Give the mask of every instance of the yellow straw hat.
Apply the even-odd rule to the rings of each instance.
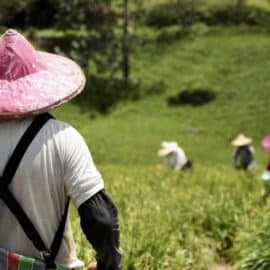
[[[247,138],[244,134],[240,134],[232,141],[232,145],[235,146],[243,146],[248,145],[252,143],[252,139],[248,137]]]

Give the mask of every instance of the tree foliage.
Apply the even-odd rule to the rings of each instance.
[[[49,51],[67,55],[75,60],[83,67],[87,77],[90,82],[87,86],[88,90],[93,92],[90,98],[94,98],[96,103],[102,104],[101,109],[105,111],[104,107],[112,102],[112,95],[107,94],[113,92],[115,97],[122,96],[121,89],[126,85],[121,83],[122,78],[125,74],[125,81],[128,81],[129,72],[124,74],[123,70],[128,66],[129,60],[129,54],[125,54],[125,61],[123,61],[123,54],[127,51],[128,47],[123,48],[123,38],[124,26],[124,5],[115,5],[112,0],[49,0],[45,1],[41,0],[0,0],[0,25],[23,30],[37,46]],[[108,98],[105,105],[103,101],[105,94]],[[125,22],[128,26],[128,16]],[[125,37],[128,36],[126,30]],[[121,0],[121,4],[125,3]]]
[[[22,28],[32,27],[39,28],[46,28],[53,27],[65,29],[66,28],[79,28],[86,26],[89,28],[93,28],[111,22],[114,16],[114,14],[111,8],[111,0],[97,0],[99,1],[91,0],[48,0],[44,1],[40,0],[9,0],[11,1],[1,0],[0,5],[1,12],[0,19],[0,23],[7,26],[18,26]]]

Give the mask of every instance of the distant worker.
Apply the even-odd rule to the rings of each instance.
[[[265,203],[270,194],[270,161],[269,161],[265,170],[262,174],[261,177],[264,183],[264,187],[265,191],[263,197],[263,202]]]
[[[263,172],[261,177],[264,182],[265,192],[263,196],[263,201],[266,202],[266,199],[269,197],[270,193],[270,160],[269,160],[266,167],[265,171]],[[262,144],[263,148],[269,152],[270,152],[270,134],[266,136],[265,136],[263,140],[262,139]]]
[[[168,142],[164,141],[166,142],[162,142],[161,147],[158,152],[158,156],[163,159],[163,163],[165,167],[170,168],[176,170],[181,170],[188,169],[192,168],[192,161],[188,160],[184,151],[177,143],[178,142],[171,141],[173,142]]]
[[[233,154],[233,163],[234,167],[238,169],[242,169],[246,170],[255,167],[255,152],[253,146],[251,146],[252,140],[253,139],[249,138],[242,134],[239,134],[236,139],[232,140],[232,145],[236,147],[236,148]]]

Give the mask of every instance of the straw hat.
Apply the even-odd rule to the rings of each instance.
[[[248,145],[252,143],[252,139],[245,136],[246,135],[240,134],[232,141],[232,145],[235,146],[243,146]]]
[[[10,29],[0,36],[0,119],[8,119],[28,116],[42,113],[53,109],[59,106],[73,98],[83,90],[85,83],[85,77],[79,66],[71,60],[65,57],[58,55],[35,50],[29,42],[20,34],[14,30]]]
[[[177,142],[171,141],[173,142],[169,142],[165,141],[163,143],[162,141],[161,147],[158,151],[158,156],[161,157],[167,156],[169,154],[173,152],[178,149],[178,145]]]

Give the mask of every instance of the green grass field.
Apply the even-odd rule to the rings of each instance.
[[[270,79],[270,56],[269,52],[270,38],[268,29],[242,27],[212,28],[199,35],[189,35],[182,39],[161,43],[150,41],[133,49],[132,64],[132,73],[135,78],[140,78],[144,84],[151,84],[162,80],[165,85],[164,93],[150,96],[135,102],[128,101],[117,105],[109,115],[92,118],[75,101],[54,112],[58,118],[69,122],[79,130],[86,139],[95,161],[105,180],[107,188],[118,205],[122,231],[121,244],[124,256],[124,269],[132,270],[137,269],[151,270],[164,269],[172,270],[187,269],[217,269],[218,263],[225,263],[238,269],[270,269],[270,238],[269,227],[270,223],[269,204],[262,204],[263,184],[259,177],[269,156],[260,146],[261,138],[270,131],[269,97]],[[194,162],[194,171],[181,173],[164,169],[159,163],[156,154],[162,140],[177,140]],[[246,172],[235,171],[231,165],[232,148],[230,142],[239,132],[243,132],[254,139],[258,166],[254,172]],[[217,98],[209,104],[197,107],[168,107],[166,99],[171,96],[188,87],[194,88],[199,87],[208,88],[216,92]],[[79,220],[73,208],[72,220],[80,257],[88,263],[93,259],[93,253],[80,231]]]

